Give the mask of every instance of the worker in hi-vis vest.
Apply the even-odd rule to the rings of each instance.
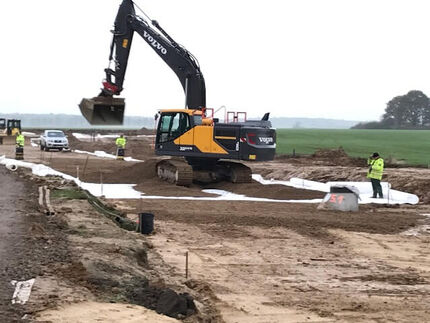
[[[25,137],[19,132],[17,132],[16,141],[16,146],[19,147],[24,147],[25,139]]]
[[[373,198],[383,198],[383,194],[381,185],[380,183],[382,178],[384,167],[384,161],[379,155],[376,151],[368,159],[368,164],[369,168],[368,170],[367,177],[371,180],[373,192]]]
[[[120,148],[125,149],[126,143],[127,142],[125,138],[124,139],[124,135],[120,135],[120,137],[116,139],[116,144],[118,148]]]
[[[120,160],[124,160],[125,153],[126,139],[125,139],[123,134],[121,134],[119,138],[116,139],[117,150],[116,155],[116,159]]]
[[[18,160],[23,160],[24,158],[24,150],[25,138],[21,133],[20,131],[16,133],[16,140],[15,159]]]

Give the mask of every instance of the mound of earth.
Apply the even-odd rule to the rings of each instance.
[[[310,155],[298,155],[294,156],[288,155],[277,155],[276,158],[277,161],[289,163],[293,164],[308,165],[335,166],[352,166],[361,167],[366,166],[366,159],[362,158],[355,157],[351,157],[346,153],[342,147],[334,149],[318,149],[314,154]]]
[[[386,180],[391,183],[393,189],[395,189],[415,194],[420,198],[420,203],[429,204],[430,202],[429,179],[429,171],[425,172],[422,172],[422,176],[420,177],[417,176],[419,174],[410,174],[410,176],[406,176],[403,174],[390,173],[386,175]],[[392,170],[395,172],[397,170]],[[411,176],[416,176],[418,177],[413,177]]]
[[[285,200],[293,200],[316,199],[320,199],[324,197],[325,193],[323,192],[309,190],[299,189],[282,185],[263,185],[255,181],[251,183],[236,184],[228,182],[223,182],[212,184],[205,185],[205,190],[210,188],[223,190],[237,194],[245,195],[249,197],[266,198],[270,199]]]
[[[119,169],[113,173],[106,174],[106,181],[113,183],[130,183],[137,184],[151,180],[157,178],[155,171],[155,167],[157,160],[153,159],[149,159],[142,163],[137,163],[127,166],[122,167],[124,168]]]
[[[116,149],[115,138],[98,138],[94,141],[85,141],[77,139],[72,133],[71,131],[67,132],[70,148],[73,150],[79,150],[91,152],[98,151],[103,151],[110,154],[116,154]],[[149,157],[154,156],[154,152],[152,148],[151,149],[152,140],[151,138],[143,137],[138,137],[138,131],[128,131],[125,135],[127,139],[126,156],[131,156],[136,159],[140,159],[143,160]],[[96,133],[101,134],[100,131]],[[112,130],[108,133],[111,134]]]
[[[349,157],[343,149],[344,148],[340,147],[336,149],[319,149],[310,157],[317,158],[325,158],[332,159],[345,158],[349,158]]]
[[[328,165],[354,166],[366,166],[366,160],[362,158],[357,158],[351,157],[346,153],[342,147],[335,149],[321,149],[317,150],[314,154],[310,156],[313,159],[324,162]]]
[[[112,153],[114,152],[116,148],[115,143],[113,139],[109,139],[101,141],[90,142],[82,141],[78,140],[77,138],[70,134],[68,137],[69,145],[72,150],[79,150],[91,152],[98,151],[104,151],[107,153]]]
[[[86,167],[84,158],[78,159],[67,159],[68,164],[63,161],[54,160],[51,165],[55,169],[73,176],[76,176],[76,168],[75,164],[80,166],[80,179],[85,182],[95,183],[99,183],[102,175],[102,181],[106,184],[138,184],[149,180],[156,179],[155,166],[156,160],[152,159],[142,162],[132,162],[120,161],[113,159],[105,159],[101,161],[101,159],[90,156],[89,157]]]

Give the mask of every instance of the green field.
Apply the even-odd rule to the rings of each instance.
[[[277,154],[286,154],[291,155],[294,149],[296,154],[313,154],[317,149],[326,148],[337,148],[342,147],[348,155],[355,157],[361,157],[366,158],[374,152],[378,152],[383,158],[387,159],[391,157],[398,161],[413,165],[422,165],[429,166],[430,162],[430,130],[359,130],[341,129],[337,130],[325,129],[277,129]]]

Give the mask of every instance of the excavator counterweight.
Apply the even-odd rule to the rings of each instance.
[[[89,99],[83,99],[79,105],[80,110],[82,114],[87,120],[90,124],[95,125],[121,125],[123,124],[125,105],[125,100],[122,98],[114,98],[110,96],[99,96]]]

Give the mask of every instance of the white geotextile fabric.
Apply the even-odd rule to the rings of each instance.
[[[117,138],[121,135],[117,134],[103,135],[98,134],[94,136],[88,134],[76,133],[72,133],[73,136],[77,139],[83,139],[88,140],[86,139],[91,139],[96,138],[94,139],[107,138]]]
[[[292,178],[288,181],[268,180],[263,179],[261,175],[253,174],[253,179],[264,185],[283,185],[297,188],[313,190],[324,192],[330,192],[330,186],[351,186],[355,188],[359,191],[360,204],[376,203],[381,204],[417,204],[419,201],[418,196],[412,194],[391,189],[391,185],[386,182],[381,182],[384,198],[380,199],[376,199],[372,198],[373,192],[371,182],[330,182],[324,183],[313,181],[305,180],[298,178]]]
[[[116,159],[116,156],[112,154],[109,154],[103,151],[94,151],[94,153],[89,152],[80,150],[73,150],[73,152],[81,154],[86,154],[102,158],[105,158]],[[140,162],[144,162],[141,160],[135,159],[131,157],[124,157],[123,159],[126,161],[131,161]]]
[[[193,200],[204,200],[211,201],[222,200],[272,202],[283,203],[320,203],[323,199],[301,200],[279,200],[260,198],[255,198],[220,190],[202,190],[205,192],[219,195],[216,197],[183,197],[149,196],[137,191],[133,188],[135,184],[109,184],[87,183],[81,181],[77,178],[60,172],[42,164],[37,164],[6,158],[0,155],[0,164],[5,165],[14,165],[32,169],[33,174],[40,176],[46,176],[50,175],[57,176],[73,181],[79,186],[96,196],[104,195],[106,198],[135,199],[139,198],[146,199],[170,199]],[[329,192],[332,185],[347,185],[356,187],[360,192],[360,204],[374,203],[405,204],[416,204],[420,201],[416,195],[390,189],[389,184],[385,182],[381,183],[385,199],[374,199],[370,198],[372,194],[371,182],[331,182],[323,183],[295,178],[288,181],[264,180],[261,175],[253,174],[253,179],[264,185],[284,185],[297,188]]]

